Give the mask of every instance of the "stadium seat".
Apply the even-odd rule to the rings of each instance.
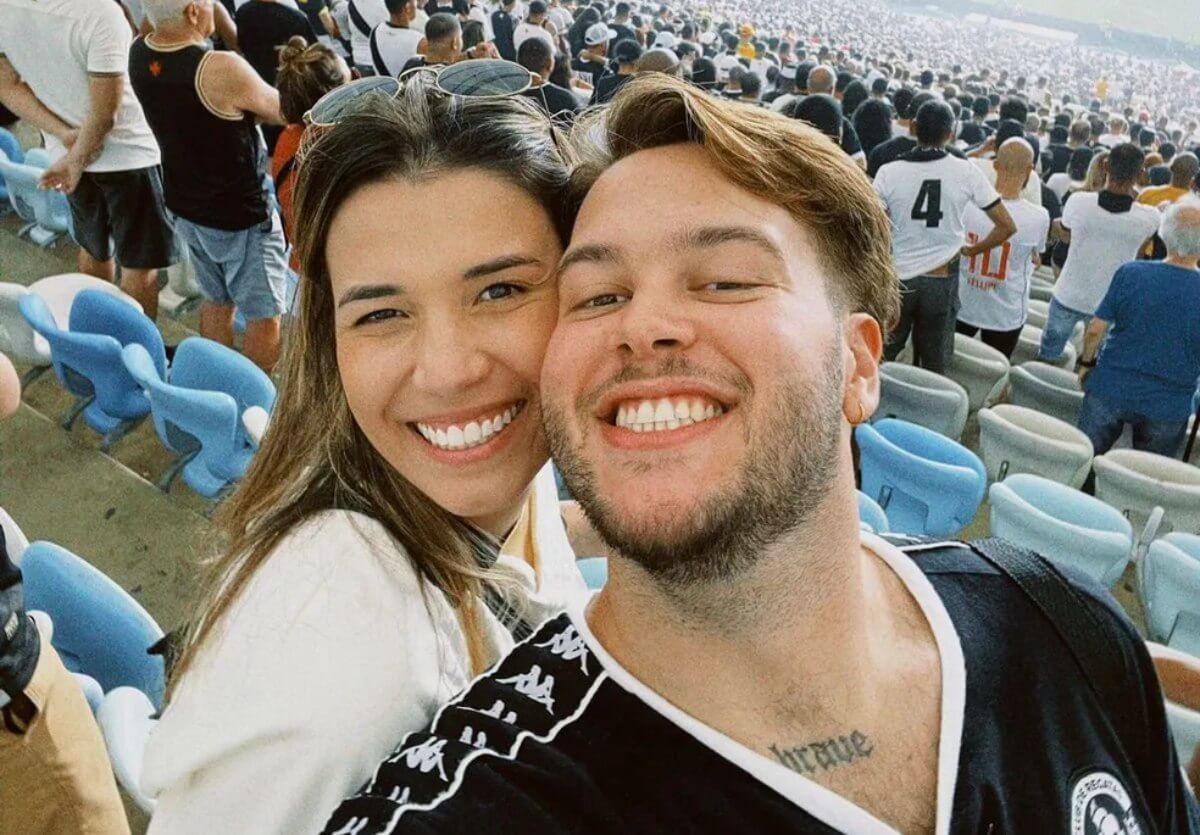
[[[96,717],[104,739],[113,771],[119,785],[141,810],[152,815],[156,802],[144,794],[141,785],[145,749],[149,735],[157,723],[155,706],[144,692],[132,687],[117,687],[106,695],[97,712]]]
[[[872,533],[882,534],[889,531],[888,519],[882,508],[870,497],[861,491],[857,491],[858,510],[860,522],[860,527]]]
[[[153,321],[111,294],[86,289],[77,295],[70,309],[69,330],[60,329],[47,305],[36,292],[27,294],[19,300],[21,312],[35,331],[49,342],[55,372],[66,389],[78,399],[63,418],[62,425],[69,429],[81,412],[88,425],[103,436],[102,449],[107,450],[150,413],[150,401],[126,370],[121,358],[121,347],[137,343],[146,349],[156,365],[165,371],[166,362],[162,338]]]
[[[1073,426],[1077,425],[1079,413],[1084,397],[1076,375],[1070,371],[1033,360],[1013,367],[1009,375],[1012,404],[1027,407],[1059,419]]]
[[[1038,361],[1042,332],[1041,328],[1027,324],[1022,330],[1016,349],[1010,359],[1010,363],[1015,366],[1028,362]],[[1051,364],[1064,369],[1074,369],[1077,355],[1075,346],[1068,340],[1060,357]]]
[[[856,429],[856,438],[859,445],[862,477],[862,491],[885,511],[891,532],[915,535],[946,536],[954,534],[971,522],[983,498],[986,486],[986,473],[982,462],[966,448],[938,433],[916,424],[894,419],[884,419],[875,424],[861,424]]]
[[[180,245],[179,250],[179,262],[166,268],[167,284],[159,293],[159,306],[173,316],[178,318],[199,305],[202,298],[201,290],[196,278],[189,251],[186,245]]]
[[[22,163],[12,162],[6,153],[0,150],[0,177],[5,183],[10,202],[21,218],[26,222],[19,233],[43,247],[52,246],[63,234],[72,232],[70,209],[65,195],[58,191],[42,189],[39,184],[44,165],[40,167],[31,164],[39,159],[32,150]]]
[[[248,437],[255,447],[259,447],[268,427],[270,416],[266,409],[259,406],[251,406],[242,413],[242,423]]]
[[[1200,741],[1200,713],[1168,700],[1165,702],[1167,719],[1171,732],[1177,755],[1181,764],[1185,767],[1191,760]]]
[[[6,129],[0,127],[0,154],[13,163],[20,164],[24,161],[24,154],[18,141],[14,135]],[[0,177],[0,200],[4,205],[0,207],[0,216],[8,211],[7,206],[11,206],[8,190],[4,180]]]
[[[1053,285],[1045,282],[1034,279],[1030,284],[1030,299],[1048,303],[1053,295]]]
[[[589,590],[601,590],[607,581],[607,559],[603,557],[591,557],[578,560],[576,564]]]
[[[4,533],[5,543],[5,550],[13,563],[19,566],[29,542],[26,536],[20,527],[4,509],[0,507],[0,531]]]
[[[1162,530],[1200,534],[1200,468],[1174,459],[1152,453],[1128,449],[1114,449],[1095,458],[1093,464],[1096,475],[1096,496],[1122,512],[1136,525],[1143,524],[1157,505],[1165,511]]]
[[[990,481],[1001,481],[1013,473],[1032,473],[1075,488],[1082,487],[1090,470],[1093,448],[1089,438],[1077,428],[1058,419],[1026,407],[1003,403],[979,412],[980,439],[979,447]]]
[[[1200,564],[1200,535],[1192,534],[1176,531],[1165,534],[1161,539],[1171,544],[1187,555],[1193,557]]]
[[[955,333],[955,351],[946,370],[946,376],[961,385],[969,395],[969,411],[976,412],[997,399],[1006,386],[1010,367],[1007,359],[1002,352],[978,340]]]
[[[969,398],[965,388],[943,375],[914,366],[896,362],[884,362],[880,368],[880,401],[872,420],[895,418],[923,426],[954,440],[960,439],[968,415]]]
[[[156,707],[161,707],[165,680],[162,656],[148,654],[147,650],[163,637],[163,632],[137,601],[104,574],[76,555],[52,543],[37,541],[27,548],[22,564],[26,607],[46,612],[53,621],[52,643],[69,670],[86,674],[97,680],[106,693],[119,686],[134,686],[148,695]]]
[[[1053,562],[1071,567],[1110,588],[1123,574],[1131,555],[1133,532],[1129,521],[1108,505],[1066,485],[1027,473],[1019,473],[992,485],[989,491],[991,534],[1038,552]]]
[[[1049,302],[1031,298],[1028,303],[1027,319],[1026,324],[1032,325],[1039,328],[1043,329],[1048,316]]]
[[[1200,635],[1196,625],[1200,625],[1200,562],[1168,540],[1161,538],[1151,543],[1142,568],[1141,594],[1146,621],[1147,636],[1151,639],[1195,654],[1196,650],[1186,648],[1189,641],[1194,647]],[[1181,613],[1189,616],[1181,619]]]
[[[158,483],[165,492],[180,470],[188,486],[205,497],[216,498],[233,482],[242,477],[256,448],[243,425],[243,413],[255,406],[269,412],[275,401],[275,388],[269,377],[249,360],[236,351],[205,338],[191,337],[180,343],[173,359],[169,380],[165,380],[161,370],[139,346],[130,346],[123,357],[126,368],[148,395],[152,406],[155,427],[164,445],[179,457]]]

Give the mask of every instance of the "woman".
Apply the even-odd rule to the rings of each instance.
[[[394,100],[370,94],[305,149],[296,189],[296,239],[304,282],[275,416],[249,473],[218,519],[230,544],[212,564],[204,605],[173,675],[168,708],[148,744],[143,785],[159,799],[150,832],[317,832],[342,797],[360,787],[394,740],[426,724],[434,711],[538,623],[586,595],[562,527],[541,421],[537,386],[544,348],[558,316],[554,271],[569,233],[568,168],[548,118],[524,97],[464,99],[445,96],[433,88],[433,73],[416,73]]]
[[[303,117],[324,94],[350,80],[349,67],[343,59],[322,43],[308,44],[303,37],[293,36],[280,51],[276,84],[280,100],[280,111],[287,123],[278,140],[271,162],[271,172],[285,232],[290,241],[293,235],[293,194],[296,175],[296,157],[305,128]],[[289,266],[294,272],[299,269],[296,251],[293,247]]]

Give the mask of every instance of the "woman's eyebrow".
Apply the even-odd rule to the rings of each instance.
[[[401,285],[391,284],[376,284],[374,285],[357,285],[347,290],[340,298],[337,305],[338,309],[353,302],[369,300],[403,294],[404,290]]]
[[[529,255],[511,254],[501,256],[471,267],[463,272],[463,280],[472,280],[506,270],[515,267],[529,265],[536,265],[541,263],[540,259]]]

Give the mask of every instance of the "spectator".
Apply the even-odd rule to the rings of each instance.
[[[548,47],[553,50],[557,37],[557,33],[553,28],[553,24],[549,23],[547,16],[547,7],[544,0],[531,0],[528,6],[528,17],[515,28],[513,38],[514,48],[519,55],[521,45],[529,38],[538,37],[545,41]]]
[[[614,59],[616,66],[616,72],[602,76],[597,82],[591,100],[591,104],[602,104],[610,101],[617,91],[634,76],[638,68],[638,63],[642,57],[643,51],[639,44],[634,40],[616,40],[614,48]]]
[[[1087,328],[1079,365],[1085,396],[1078,424],[1092,442],[1097,455],[1109,451],[1127,424],[1132,428],[1134,448],[1173,457],[1180,453],[1189,417],[1193,414],[1192,400],[1200,374],[1200,330],[1195,324],[1196,311],[1200,310],[1200,272],[1196,271],[1200,252],[1200,203],[1191,198],[1168,206],[1162,217],[1160,234],[1168,250],[1164,262],[1136,261],[1120,266]]]
[[[1072,126],[1068,138],[1068,147],[1072,148],[1066,167],[1060,172],[1052,173],[1047,179],[1047,184],[1062,201],[1069,191],[1081,188],[1086,177],[1088,165],[1090,164],[1093,152],[1086,144],[1087,122],[1077,121]],[[1072,145],[1073,141],[1079,144]]]
[[[390,14],[386,0],[347,0],[346,5],[347,20],[351,47],[351,61],[361,76],[375,75],[373,59],[370,48],[371,33],[380,25],[389,20]]]
[[[293,37],[280,51],[276,83],[279,94],[281,116],[287,124],[281,134],[271,161],[271,171],[285,236],[293,238],[295,229],[292,198],[295,184],[297,154],[305,131],[304,116],[324,94],[349,81],[350,73],[345,61],[324,44],[306,44],[303,38]],[[299,268],[297,254],[294,247],[288,267],[297,273]]]
[[[484,57],[467,55],[463,50],[462,28],[458,18],[455,14],[439,13],[430,17],[425,29],[426,51],[424,55],[415,55],[402,67],[401,75],[423,66],[436,66],[452,64],[473,57]],[[491,49],[490,44],[483,44],[475,49],[485,52]]]
[[[269,124],[282,124],[277,91],[266,84],[242,57],[227,51],[210,51],[207,40],[213,31],[211,4],[186,0],[145,0],[144,8],[156,31],[134,42],[129,59],[131,82],[162,151],[166,205],[175,216],[175,233],[186,246],[205,300],[201,310],[200,334],[232,347],[235,307],[247,319],[242,351],[263,369],[271,369],[277,359],[286,282],[285,244],[278,216],[271,207],[266,184],[266,154],[256,126],[256,117]]]
[[[833,96],[825,94],[810,94],[797,102],[793,109],[793,117],[807,123],[841,146],[843,116],[840,104]]]
[[[1045,249],[1051,220],[1047,209],[1023,199],[1022,194],[1028,180],[1038,181],[1033,172],[1033,150],[1023,138],[1012,137],[1000,146],[995,161],[996,189],[1016,226],[1015,235],[999,247],[969,258],[959,285],[960,309],[957,316],[957,331],[971,337],[979,333],[983,342],[1011,357],[1017,345],[1028,316],[1029,282],[1039,254]],[[993,224],[984,212],[973,205],[968,205],[964,219],[967,245],[977,244],[991,231]]]
[[[518,51],[518,62],[535,75],[532,88],[523,94],[534,101],[550,116],[563,126],[569,126],[580,108],[575,96],[569,90],[555,84],[549,80],[554,70],[555,56],[550,46],[542,38],[529,38],[524,41]]]
[[[1126,132],[1128,125],[1126,120],[1118,116],[1115,116],[1108,121],[1108,132],[1099,136],[1098,141],[1099,144],[1111,150],[1121,144],[1130,142],[1131,138]]]
[[[516,23],[514,17],[516,6],[516,0],[500,0],[498,8],[492,13],[491,24],[494,45],[501,58],[511,61],[516,61],[515,32]]]
[[[883,166],[900,158],[917,147],[916,132],[916,113],[925,103],[936,100],[935,96],[928,92],[922,92],[912,97],[905,113],[904,126],[907,131],[907,135],[896,136],[891,139],[876,146],[872,151],[867,167],[867,174],[874,179]],[[898,94],[897,107],[902,98]]]
[[[145,314],[156,319],[158,300],[158,269],[178,261],[173,231],[163,207],[160,151],[138,100],[126,82],[130,31],[118,7],[108,0],[7,0],[0,7],[0,101],[27,122],[41,130],[53,161],[42,175],[41,186],[66,192],[70,208],[80,271],[110,281],[114,280],[114,260],[121,265],[121,287],[140,303]]]
[[[614,39],[614,47],[622,41],[628,40],[637,43],[637,33],[631,25],[630,19],[632,10],[629,3],[622,0],[616,4],[614,16],[610,25],[615,32]]]
[[[559,313],[553,274],[562,251],[568,172],[546,117],[526,100],[442,96],[424,73],[414,75],[397,101],[371,95],[317,139],[305,158],[295,197],[304,290],[290,336],[280,395],[256,462],[222,510],[224,544],[207,577],[203,604],[173,672],[165,711],[147,746],[142,785],[157,802],[150,833],[316,833],[339,799],[363,784],[395,735],[423,726],[441,705],[543,619],[586,600],[564,531],[536,401],[541,355]]]
[[[842,93],[840,100],[843,113],[851,115],[857,110],[858,106],[870,98],[870,94],[865,85],[860,80],[853,80],[846,87]]]
[[[638,74],[651,72],[667,74],[676,77],[682,77],[682,67],[677,55],[672,51],[655,47],[646,50],[638,61],[637,70]]]
[[[741,81],[742,94],[739,100],[743,102],[755,105],[762,105],[760,100],[762,87],[762,80],[755,72],[749,71],[742,76]]]
[[[398,76],[406,64],[418,54],[418,48],[424,38],[424,33],[413,28],[412,24],[417,10],[417,0],[385,0],[389,19],[381,23],[372,30],[369,41],[369,47],[372,66],[377,74],[387,76]]]
[[[883,356],[894,361],[912,335],[914,364],[942,374],[953,351],[953,336],[958,310],[959,258],[980,255],[1004,244],[1016,231],[1016,225],[1000,197],[979,169],[968,162],[951,157],[945,148],[953,136],[953,116],[946,103],[934,100],[922,105],[915,120],[917,148],[901,159],[881,168],[874,180],[875,190],[883,200],[892,224],[894,263],[904,289],[899,323],[888,337]],[[994,226],[978,243],[965,244],[964,213],[970,203],[982,210]]]
[[[1137,203],[1157,208],[1166,203],[1173,203],[1190,193],[1192,183],[1200,169],[1200,160],[1193,154],[1186,152],[1173,157],[1170,167],[1170,181],[1168,185],[1147,188],[1141,191],[1137,198]]]
[[[990,104],[987,98],[981,96],[973,100],[971,106],[971,119],[964,123],[960,131],[960,138],[969,146],[976,146],[985,142],[993,129],[984,124],[989,111]]]
[[[862,103],[854,113],[852,121],[864,153],[869,158],[874,149],[890,139],[892,127],[890,106],[884,101],[872,99]]]
[[[238,32],[240,50],[253,68],[268,85],[275,86],[276,75],[279,64],[279,51],[294,36],[302,37],[309,43],[316,42],[316,35],[305,16],[294,8],[276,0],[247,0],[237,10],[234,17]]]
[[[711,93],[716,92],[717,82],[717,67],[711,59],[705,57],[697,58],[693,66],[691,78],[692,84],[705,91]]]
[[[1055,286],[1039,350],[1039,358],[1047,362],[1057,362],[1076,324],[1089,320],[1105,296],[1117,267],[1133,258],[1158,228],[1159,216],[1154,209],[1134,202],[1134,185],[1143,160],[1142,150],[1130,142],[1115,147],[1109,155],[1109,169],[1104,190],[1100,192],[1078,192],[1072,195],[1064,208],[1060,235],[1070,246],[1064,267]]]
[[[587,28],[584,37],[585,48],[575,58],[572,63],[572,69],[594,89],[601,78],[609,73],[606,61],[608,43],[613,39],[615,32],[603,23],[597,23]]]

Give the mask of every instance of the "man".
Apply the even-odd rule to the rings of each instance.
[[[1167,185],[1147,188],[1138,193],[1137,203],[1157,208],[1167,203],[1173,203],[1190,193],[1192,183],[1200,169],[1200,160],[1193,153],[1185,152],[1173,156],[1169,166],[1170,180]]]
[[[594,89],[602,78],[609,73],[606,61],[608,44],[615,36],[614,30],[610,29],[606,24],[601,22],[592,25],[585,30],[584,39],[585,49],[573,59],[571,66],[576,73]]]
[[[1001,145],[994,161],[996,177],[995,187],[1016,226],[1015,235],[999,247],[968,258],[959,287],[960,310],[957,315],[957,331],[971,337],[982,331],[983,342],[1011,357],[1017,345],[1028,315],[1028,289],[1036,258],[1046,247],[1051,219],[1048,210],[1021,197],[1027,181],[1038,181],[1033,172],[1033,150],[1023,138],[1012,137]],[[974,244],[986,237],[994,224],[977,206],[969,205],[964,218],[967,244]]]
[[[1108,156],[1109,172],[1104,190],[1100,192],[1075,192],[1066,203],[1060,223],[1059,239],[1070,245],[1065,264],[1054,289],[1039,351],[1039,358],[1047,362],[1057,361],[1077,323],[1089,320],[1105,295],[1118,267],[1133,259],[1158,228],[1160,216],[1154,208],[1135,203],[1135,183],[1143,163],[1143,151],[1132,143],[1124,143],[1113,149]]]
[[[616,4],[614,17],[610,25],[615,32],[614,39],[614,47],[621,42],[627,40],[637,43],[637,31],[630,25],[631,7],[629,3],[623,1]]]
[[[1127,124],[1126,120],[1119,116],[1114,116],[1108,121],[1109,132],[1101,135],[1098,140],[1099,144],[1111,149],[1119,145],[1130,141],[1130,137],[1126,134]]]
[[[1079,607],[1120,632],[1110,648],[1129,717],[1105,710],[1060,636],[1018,587],[966,546],[948,543],[900,547],[859,531],[850,435],[877,407],[882,330],[897,311],[897,284],[888,262],[887,223],[861,173],[821,136],[794,121],[712,98],[669,78],[631,83],[608,113],[605,138],[613,156],[578,183],[588,191],[560,268],[560,321],[547,349],[540,404],[553,454],[593,525],[613,550],[607,584],[588,607],[552,618],[437,715],[431,730],[409,735],[361,794],[338,808],[325,833],[668,833],[999,832],[1154,832],[1178,835],[1196,831],[1196,811],[1175,756],[1159,687],[1144,643],[1108,594],[1093,584],[1070,586]]]
[[[557,35],[557,31],[550,31],[553,24],[549,24],[547,17],[547,7],[544,0],[531,0],[528,6],[528,13],[526,19],[517,26],[514,32],[513,39],[514,47],[518,54],[522,45],[527,39],[536,37],[541,39],[553,50]]]
[[[808,75],[808,94],[824,94],[840,100],[836,93],[836,89],[838,76],[833,69],[824,64],[813,69]],[[852,123],[843,113],[840,145],[842,150],[863,168],[867,168],[867,159]]]
[[[405,64],[400,75],[423,66],[435,66],[451,64],[473,57],[483,57],[491,48],[489,44],[483,43],[477,45],[471,55],[463,51],[462,29],[457,15],[449,13],[437,13],[430,17],[425,29],[426,51],[424,55],[416,55]]]
[[[278,0],[248,0],[237,9],[234,17],[238,33],[239,49],[254,69],[268,85],[274,86],[279,63],[279,50],[292,36],[300,36],[310,43],[316,42],[316,35],[304,14]]]
[[[371,33],[369,47],[373,66],[377,74],[384,76],[398,76],[406,64],[417,55],[418,48],[424,37],[423,33],[411,27],[417,8],[416,0],[385,0],[390,19],[378,25]]]
[[[242,348],[246,356],[268,372],[277,361],[286,283],[283,231],[266,188],[266,155],[255,120],[282,125],[277,91],[265,83],[245,60],[233,52],[211,50],[207,41],[213,30],[212,0],[145,0],[144,7],[155,32],[134,42],[129,55],[130,79],[162,150],[166,206],[175,216],[175,232],[188,249],[205,301],[201,309],[200,334],[226,345],[233,346],[235,307],[247,321]]]
[[[1109,451],[1127,424],[1132,427],[1134,448],[1175,458],[1180,453],[1189,417],[1193,414],[1192,400],[1200,374],[1200,329],[1195,326],[1196,311],[1200,310],[1200,273],[1196,268],[1200,253],[1200,203],[1190,198],[1166,207],[1159,231],[1168,252],[1164,261],[1135,261],[1120,267],[1087,329],[1079,365],[1085,396],[1077,425],[1089,436],[1097,455]]]
[[[960,132],[960,138],[969,146],[976,146],[985,142],[993,130],[983,123],[988,114],[990,103],[986,97],[981,96],[974,99],[971,104],[971,119],[962,125]]]
[[[736,54],[738,58],[748,61],[754,60],[757,55],[757,50],[753,42],[754,30],[753,26],[747,23],[741,25],[738,32],[738,43],[736,49]]]
[[[361,76],[375,75],[370,48],[370,37],[375,28],[389,19],[390,15],[385,0],[347,0],[346,11],[351,47],[351,61]]]
[[[898,114],[904,118],[897,121],[897,127],[903,128],[905,134],[897,135],[873,148],[868,159],[867,170],[868,176],[874,178],[882,167],[901,158],[916,148],[916,114],[925,103],[938,100],[932,92],[924,91],[910,97],[905,107],[902,94],[906,92],[907,87],[897,92],[895,103]],[[946,149],[952,154],[962,157],[962,152],[949,145]]]
[[[550,116],[565,126],[569,126],[580,108],[577,99],[570,91],[549,81],[555,65],[555,55],[550,45],[540,38],[530,38],[523,43],[518,51],[518,62],[536,76],[533,86],[523,94],[537,103]]]
[[[613,49],[617,71],[603,76],[599,79],[594,87],[591,104],[603,104],[611,100],[618,90],[634,77],[637,71],[638,64],[643,54],[642,48],[636,41],[626,40],[617,40]]]
[[[119,8],[110,0],[0,0],[0,102],[28,123],[40,129],[53,161],[43,175],[41,186],[66,192],[72,217],[80,271],[112,282],[116,263],[121,264],[121,285],[152,319],[157,316],[158,270],[177,261],[173,230],[163,207],[160,151],[137,98],[126,81],[130,30]]]
[[[760,96],[762,88],[762,78],[756,73],[748,70],[741,78],[741,95],[738,100],[745,103],[757,106],[761,106]]]
[[[1068,150],[1066,157],[1066,162],[1061,169],[1057,168],[1057,153],[1052,150],[1056,155],[1055,167],[1046,182],[1061,201],[1072,186],[1071,162],[1081,148],[1087,149],[1090,137],[1091,125],[1085,120],[1081,119],[1073,122],[1069,128],[1066,146]]]
[[[950,156],[945,148],[953,136],[954,117],[949,107],[939,99],[923,103],[915,118],[917,148],[898,160],[879,169],[873,185],[885,205],[892,224],[894,262],[905,292],[899,322],[889,337],[884,354],[889,361],[895,360],[912,335],[914,364],[942,374],[953,352],[953,335],[958,310],[959,256],[970,258],[999,247],[1016,233],[1016,225],[1001,199],[982,172],[969,162]],[[965,245],[964,212],[971,203],[983,211],[994,226],[979,242]]]
[[[515,25],[514,16],[516,5],[516,0],[500,0],[499,7],[492,13],[491,20],[494,44],[501,58],[511,61],[516,61],[516,50],[514,40]]]

